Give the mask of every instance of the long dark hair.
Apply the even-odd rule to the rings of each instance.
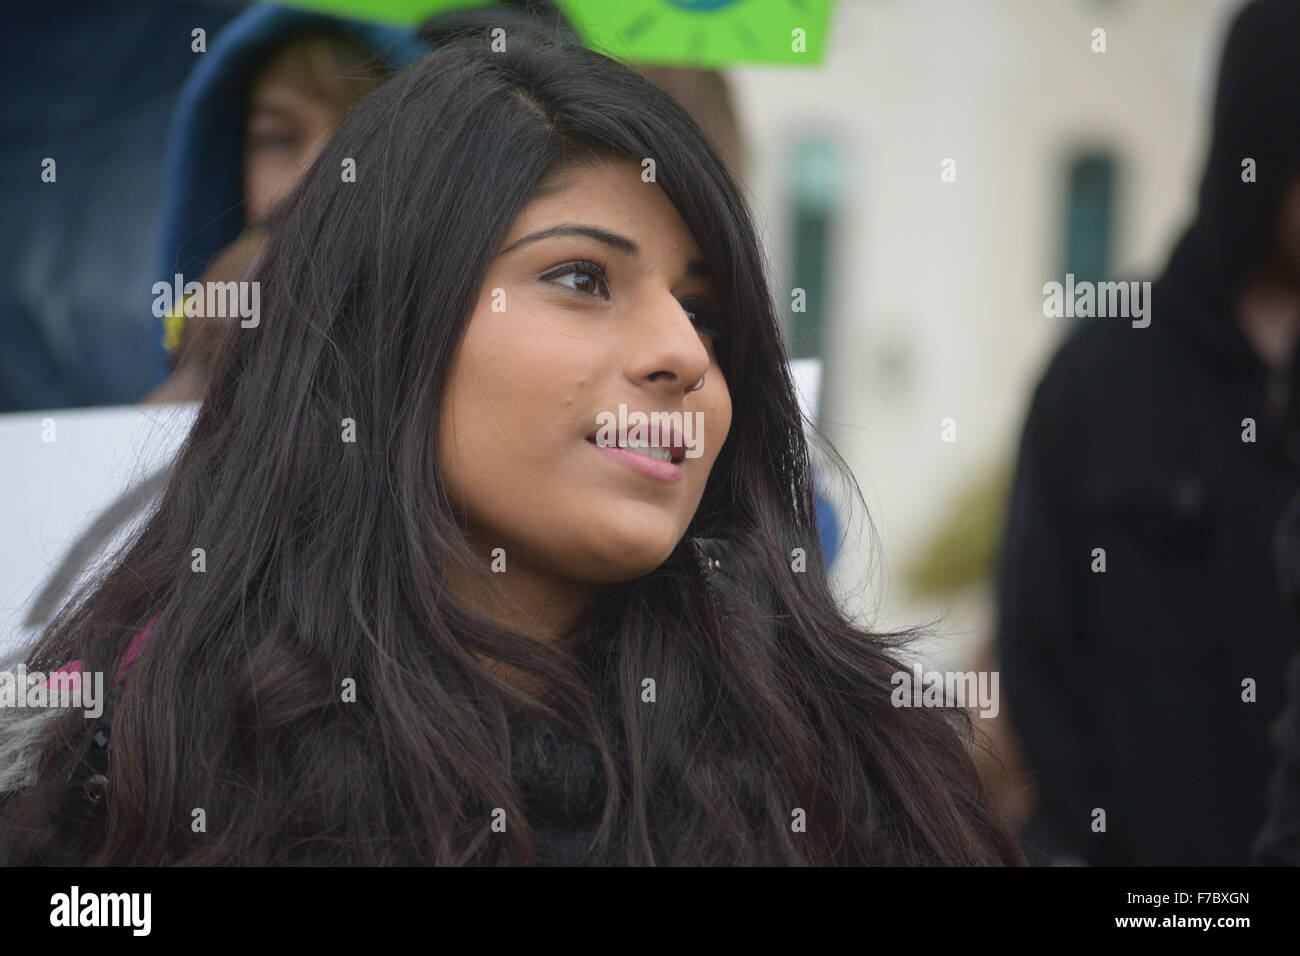
[[[521,822],[521,797],[510,772],[510,726],[516,711],[543,713],[598,746],[606,770],[606,803],[596,842],[629,863],[1007,863],[1023,858],[988,802],[969,755],[970,718],[960,709],[896,709],[891,703],[895,637],[862,632],[837,609],[820,555],[808,447],[758,241],[737,186],[694,122],[670,98],[630,70],[587,50],[513,32],[506,52],[491,52],[486,39],[457,40],[386,82],[348,117],[280,212],[261,265],[262,319],[255,331],[232,326],[219,369],[155,512],[107,575],[52,623],[29,656],[29,667],[51,669],[73,658],[110,676],[133,634],[160,613],[149,643],[120,687],[103,812],[76,815],[69,786],[92,731],[78,711],[51,722],[35,787],[10,802],[15,863],[501,863],[533,859],[527,822],[491,833],[493,808]],[[539,182],[571,163],[607,157],[655,158],[658,181],[709,260],[730,322],[719,356],[737,411],[687,536],[720,537],[730,546],[733,587],[723,623],[685,541],[653,574],[604,588],[584,621],[586,639],[568,650],[499,627],[451,593],[448,568],[474,565],[437,464],[439,408],[455,351],[501,241]],[[501,679],[484,658],[535,676],[547,690],[534,696]],[[641,679],[656,676],[660,703],[641,703]],[[356,443],[340,441],[342,419],[355,420]],[[340,700],[345,679],[356,681],[356,702]],[[791,571],[793,549],[804,550],[807,570]],[[355,183],[340,176],[345,158],[356,160]],[[792,829],[796,808],[806,813],[806,833]],[[207,832],[191,827],[202,807]],[[207,570],[192,570],[201,547]]]

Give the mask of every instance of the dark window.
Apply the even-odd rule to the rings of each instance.
[[[1075,156],[1070,162],[1067,171],[1067,203],[1064,244],[1064,260],[1062,274],[1073,273],[1076,282],[1086,281],[1095,282],[1105,281],[1109,274],[1112,244],[1115,165],[1109,154],[1094,152]]]
[[[831,260],[831,238],[833,209],[840,191],[840,159],[837,148],[831,141],[821,138],[808,138],[797,143],[794,149],[791,172],[793,252],[785,307],[789,320],[789,344],[792,358],[824,358],[824,327],[828,318],[827,301]],[[804,312],[792,311],[794,289],[804,290]]]

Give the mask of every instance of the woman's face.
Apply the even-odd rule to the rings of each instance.
[[[695,241],[658,184],[642,182],[640,166],[628,160],[570,168],[543,186],[513,224],[485,282],[452,368],[441,418],[441,459],[454,506],[486,567],[494,548],[504,548],[508,580],[520,573],[589,585],[634,579],[655,569],[673,552],[694,514],[731,422],[730,396],[709,335],[701,330],[722,320],[708,311],[720,305]],[[675,463],[595,443],[594,436],[609,441],[641,437],[672,447]],[[675,413],[642,436],[635,435],[636,413]],[[626,429],[617,430],[621,405]],[[681,459],[686,440],[696,446]]]
[[[344,113],[343,104],[307,94],[301,89],[290,68],[292,50],[278,55],[259,76],[250,95],[248,123],[245,135],[243,168],[244,178],[245,215],[249,223],[261,223],[276,205],[293,189],[327,142]]]

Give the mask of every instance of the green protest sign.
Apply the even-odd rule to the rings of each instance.
[[[829,23],[832,0],[556,0],[591,48],[622,60],[650,64],[720,67],[735,64],[764,64],[815,65],[822,59]],[[491,6],[491,0],[291,0],[292,4],[340,16],[402,24],[416,24],[433,15],[452,9]]]

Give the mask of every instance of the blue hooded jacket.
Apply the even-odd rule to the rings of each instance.
[[[246,9],[213,38],[182,89],[167,142],[163,207],[156,279],[170,284],[178,272],[188,280],[197,279],[211,262],[245,227],[242,169],[243,131],[247,126],[246,83],[251,72],[260,66],[267,54],[295,34],[317,29],[340,31],[374,52],[393,71],[412,63],[431,49],[410,29],[338,18],[275,4],[259,4]],[[161,323],[152,344],[156,352],[153,385],[160,385],[170,375]]]

